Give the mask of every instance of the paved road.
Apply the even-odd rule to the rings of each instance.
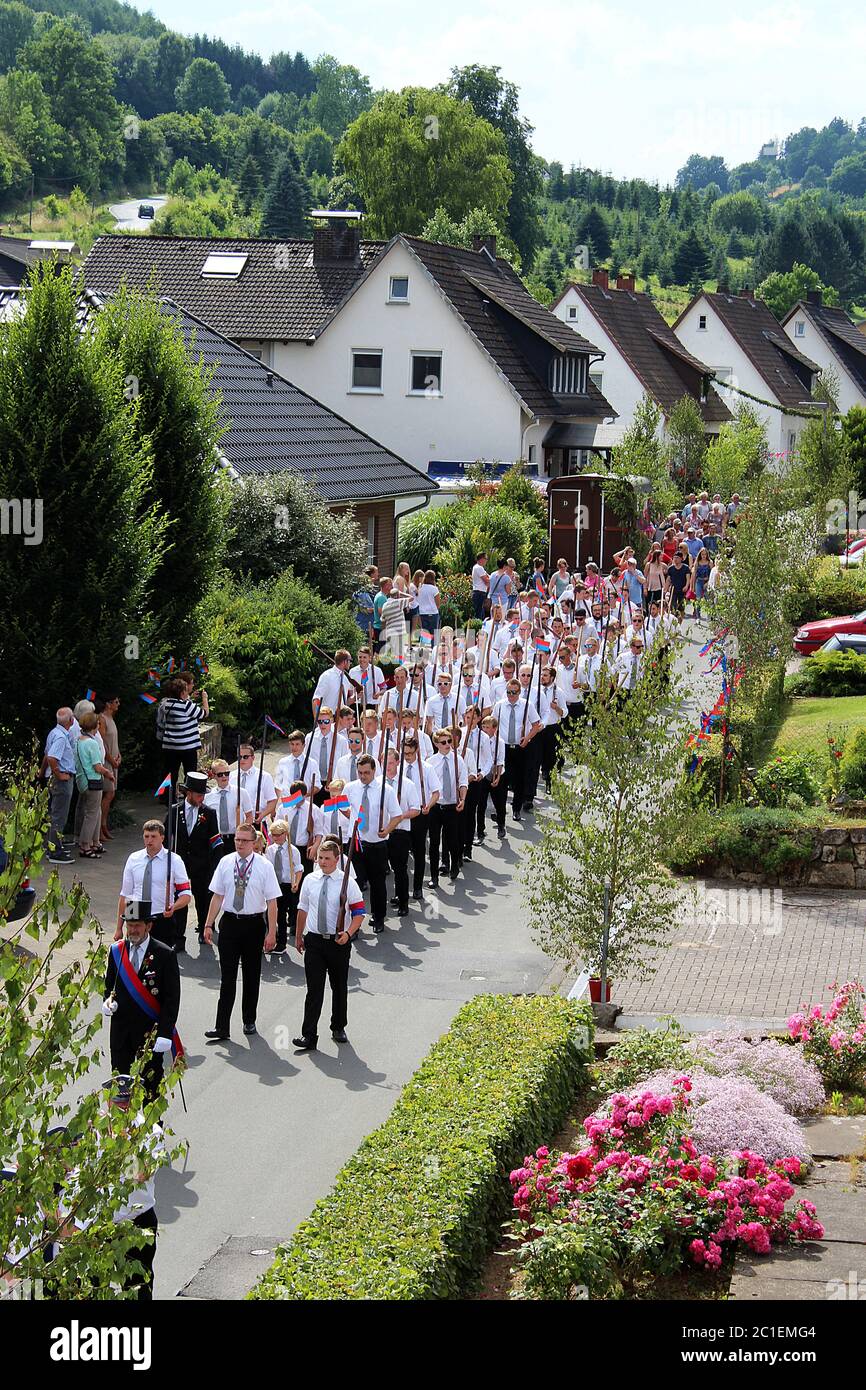
[[[444,887],[377,939],[368,932],[352,955],[348,1031],[352,1045],[338,1049],[325,1027],[317,1054],[295,1056],[290,1040],[301,1028],[304,970],[295,952],[264,965],[257,1038],[243,1038],[238,1018],[232,1044],[206,1044],[202,1032],[213,1025],[220,970],[213,949],[199,948],[192,928],[189,953],[182,958],[183,996],[180,1028],[190,1063],[184,1082],[189,1114],[175,1100],[169,1118],[176,1135],[190,1144],[187,1164],[158,1178],[158,1204],[162,1227],[157,1263],[156,1296],[170,1299],[193,1278],[230,1236],[273,1238],[285,1238],[331,1186],[336,1172],[367,1134],[386,1118],[400,1090],[463,1002],[479,992],[537,991],[549,986],[550,963],[530,942],[514,872],[535,830],[528,824],[500,848],[496,838],[478,851],[462,882]],[[122,866],[128,851],[141,845],[136,828],[120,833],[101,862],[80,861],[62,872],[65,880],[79,873],[91,894],[93,909],[110,939]],[[208,1288],[220,1297],[242,1297],[253,1277],[216,1263]],[[137,827],[154,806],[144,798],[127,808],[136,813]],[[265,764],[275,767],[277,752]]]
[[[117,225],[115,230],[145,230],[153,226],[153,218],[139,218],[138,213],[139,206],[143,203],[150,203],[157,212],[167,201],[167,197],[160,195],[148,195],[136,199],[109,206],[109,211],[116,220]]]

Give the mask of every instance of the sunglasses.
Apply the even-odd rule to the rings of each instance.
[[[217,772],[215,775],[217,780],[225,778],[229,778],[230,774],[226,771],[227,772]]]
[[[322,719],[318,719],[317,722],[320,725],[324,727],[329,727],[332,721],[327,718]]]
[[[239,761],[252,761],[254,755],[250,753],[251,754],[242,754]]]

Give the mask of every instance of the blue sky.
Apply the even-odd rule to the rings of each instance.
[[[475,62],[495,64],[520,88],[522,111],[535,126],[534,147],[542,156],[625,175],[669,180],[690,153],[722,154],[731,165],[754,157],[763,142],[807,124],[819,127],[836,114],[856,123],[866,112],[862,54],[866,48],[866,6],[846,0],[757,4],[731,0],[724,6],[702,6],[680,0],[549,1],[539,5],[513,0],[439,0],[429,6],[410,0],[328,0],[293,5],[267,0],[153,0],[149,7],[166,24],[185,33],[205,32],[267,55],[281,49],[300,50],[309,58],[329,52],[367,74],[375,88],[432,85],[446,78],[451,66]]]

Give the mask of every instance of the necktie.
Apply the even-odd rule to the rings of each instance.
[[[350,780],[355,780],[357,775],[357,756],[355,755],[351,756],[350,772]]]
[[[221,789],[219,794],[220,798],[219,802],[218,825],[220,832],[229,833],[229,824],[227,804],[228,793],[228,789]]]
[[[197,812],[195,806],[189,803],[188,802],[186,810],[186,815],[188,834],[191,834],[193,830]]]
[[[323,936],[328,936],[328,920],[327,916],[328,892],[330,880],[330,876],[323,876],[319,897],[317,917],[317,933]]]
[[[142,901],[149,903],[152,901],[152,886],[153,860],[149,855],[146,860],[142,884]]]
[[[447,698],[443,696],[441,719],[441,728],[449,727],[451,718],[449,702]]]
[[[284,850],[284,846],[279,846],[276,855],[277,878],[282,883],[286,881]]]
[[[634,690],[637,673],[637,665],[638,659],[635,654],[632,658],[632,663],[629,680],[629,689]]]
[[[304,806],[300,806],[293,816],[290,834],[292,842],[297,845],[299,843],[298,836],[298,828],[300,816]]]
[[[133,948],[131,956],[131,962],[132,968],[137,975],[141,959],[141,943],[137,943]]]
[[[443,792],[442,799],[444,804],[451,804],[454,802],[453,789],[453,781],[452,772],[449,755],[445,754],[443,764]]]
[[[235,864],[235,884],[233,904],[233,911],[239,915],[243,909],[247,878],[251,870],[252,856],[250,856],[243,867],[237,858]]]
[[[517,743],[516,728],[516,720],[517,708],[516,703],[509,706],[509,726],[507,740],[509,746],[513,746]]]
[[[364,791],[362,796],[361,807],[365,820],[365,826],[368,831],[371,829],[369,795],[369,787],[365,786]]]
[[[326,739],[323,735],[320,742],[319,757],[319,766],[320,778],[323,783],[327,776],[328,760],[328,751]]]

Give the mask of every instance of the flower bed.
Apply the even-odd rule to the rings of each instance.
[[[840,986],[830,986],[835,992],[832,1003],[824,1010],[818,1005],[803,1008],[803,1012],[791,1016],[787,1022],[790,1037],[802,1045],[804,1056],[817,1065],[826,1088],[841,1091],[860,1089],[866,1081],[866,1017],[864,1013],[864,987],[857,981],[850,981]]]
[[[814,1204],[801,1200],[793,1212],[786,1209],[802,1170],[801,1160],[792,1154],[771,1162],[743,1147],[729,1154],[711,1155],[702,1152],[691,1136],[690,1077],[675,1077],[670,1094],[658,1094],[649,1087],[630,1097],[619,1092],[611,1097],[609,1113],[596,1112],[583,1123],[589,1144],[576,1153],[552,1154],[543,1145],[510,1175],[515,1215],[510,1233],[518,1246],[515,1295],[524,1298],[617,1297],[628,1291],[630,1284],[652,1272],[662,1275],[690,1267],[713,1272],[740,1244],[757,1253],[767,1253],[772,1246],[822,1238]]]
[[[404,1089],[388,1120],[368,1137],[338,1174],[332,1194],[320,1201],[250,1295],[253,1299],[437,1299],[458,1297],[473,1284],[507,1210],[507,1171],[517,1156],[559,1127],[583,1079],[592,1053],[592,1022],[589,1008],[555,997],[478,996],[464,1006]]]

